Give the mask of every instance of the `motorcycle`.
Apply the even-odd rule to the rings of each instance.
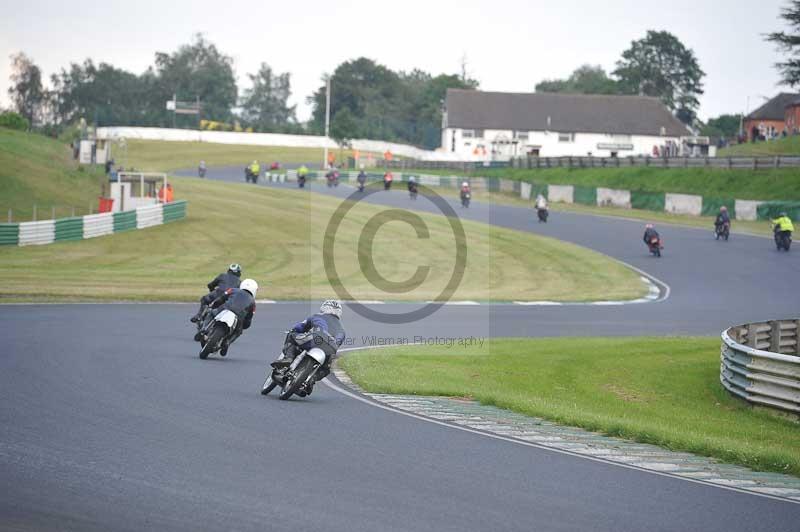
[[[461,203],[462,207],[467,208],[469,208],[469,206],[471,198],[471,193],[467,192],[461,194]]]
[[[390,191],[392,183],[392,180],[384,180],[384,190],[386,191]]]
[[[328,355],[317,346],[298,354],[288,367],[273,363],[266,377],[261,390],[261,395],[267,395],[278,386],[282,387],[278,398],[282,400],[287,400],[294,394],[303,397],[310,395],[316,380],[315,376],[318,370],[325,364]],[[294,340],[298,344],[302,344],[312,339],[313,333],[307,333],[303,335],[297,335]]]
[[[774,237],[777,249],[779,251],[782,249],[788,252],[790,248],[792,240],[790,231],[780,231],[774,230]]]
[[[305,175],[301,175],[303,176],[298,176],[298,187],[300,188],[304,188],[306,182],[306,178],[307,179]]]
[[[245,176],[246,182],[251,182],[256,185],[258,178],[258,174],[252,172],[248,166],[246,169],[245,167]]]
[[[358,181],[358,191],[361,193],[363,193],[365,188],[365,182],[363,181]]]
[[[198,167],[198,174],[200,178],[205,178],[206,174],[206,168],[204,167]]]
[[[657,257],[661,257],[661,251],[663,248],[663,243],[659,237],[654,237],[649,240],[648,247],[650,253]]]
[[[417,183],[410,183],[408,187],[409,195],[410,199],[412,200],[416,200],[418,195],[418,188],[416,184]]]
[[[727,241],[729,239],[730,231],[730,222],[726,222],[715,226],[715,237],[717,241],[721,238]]]
[[[541,223],[547,223],[547,221],[549,213],[547,208],[538,208],[537,211],[538,221]]]
[[[202,327],[195,336],[195,340],[200,341],[202,348],[199,354],[199,359],[206,359],[209,355],[219,351],[221,356],[226,356],[228,348],[238,336],[237,331],[238,316],[228,309],[224,309],[211,319],[205,310],[206,317]]]
[[[338,187],[339,181],[339,176],[338,172],[332,172],[326,175],[327,181],[327,185],[329,188],[334,187]]]

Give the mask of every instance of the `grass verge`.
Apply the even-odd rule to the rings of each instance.
[[[734,145],[724,149],[720,150],[718,155],[722,157],[733,156],[762,156],[785,155],[800,155],[800,136],[793,136],[775,140],[767,142],[749,143]]]
[[[259,296],[272,299],[318,299],[335,296],[321,258],[326,228],[341,200],[300,190],[277,189],[188,178],[174,178],[176,198],[190,200],[186,221],[83,241],[58,243],[45,246],[0,248],[0,297],[9,300],[195,300],[202,294],[205,284],[231,262],[242,263],[246,273],[262,285]],[[467,256],[463,280],[452,298],[470,300],[581,300],[640,298],[646,290],[638,275],[606,256],[569,244],[531,234],[465,221]],[[387,208],[358,203],[342,222],[333,254],[341,282],[355,298],[426,301],[434,298],[446,287],[455,265],[455,243],[446,217],[421,214],[430,236],[422,239],[403,221],[390,221],[375,232],[373,254],[376,271],[390,281],[400,282],[411,278],[419,266],[432,265],[420,287],[389,294],[364,278],[359,260],[359,241],[366,222]]]
[[[800,476],[800,432],[796,421],[770,411],[755,408],[727,393],[719,382],[719,338],[602,338],[488,339],[482,347],[431,347],[407,346],[349,353],[341,359],[342,366],[356,383],[372,393],[470,397],[482,403],[606,434],[716,458],[758,470],[775,471]]]
[[[264,168],[276,161],[282,164],[301,163],[318,166],[323,162],[324,153],[322,148],[299,148],[272,146],[236,145],[197,142],[177,142],[145,140],[127,140],[127,153],[114,144],[112,148],[116,163],[143,171],[167,172],[179,169],[196,168],[200,160],[204,160],[209,167],[218,166],[244,166],[257,159]],[[330,150],[340,162],[353,155],[351,150]]]
[[[80,165],[72,159],[68,146],[49,138],[36,134],[14,131],[0,127],[0,221],[7,222],[8,210],[12,209],[12,221],[31,221],[33,213],[33,205],[37,204],[37,219],[48,219],[52,218],[53,206],[57,217],[70,217],[74,206],[76,215],[88,214],[91,207],[96,212],[101,183],[104,178],[102,168]]]

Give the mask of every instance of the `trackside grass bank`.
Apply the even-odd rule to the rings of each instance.
[[[774,413],[755,408],[727,393],[719,383],[719,338],[631,338],[487,339],[483,346],[406,346],[347,353],[340,361],[352,380],[369,392],[395,394],[470,397],[482,403],[611,435],[713,457],[759,470],[784,472],[800,476],[800,425],[795,421]]]
[[[37,205],[37,219],[51,218],[54,206],[57,217],[71,216],[73,206],[77,216],[89,214],[90,205],[97,213],[97,200],[104,175],[101,167],[82,166],[73,160],[68,146],[58,141],[36,134],[21,132],[0,128],[0,222],[7,222],[8,210],[12,209],[13,221],[30,221],[33,213],[33,204]]]
[[[196,168],[200,161],[204,160],[209,167],[218,166],[244,166],[255,160],[259,161],[264,170],[272,163],[277,161],[283,165],[301,163],[319,166],[323,160],[324,154],[323,149],[315,148],[302,148],[267,146],[218,144],[199,142],[179,142],[143,140],[127,140],[127,153],[114,144],[112,148],[116,163],[143,171],[167,172],[179,169]],[[341,161],[352,155],[351,150],[330,150]]]
[[[204,293],[206,283],[233,261],[243,264],[245,274],[261,283],[259,298],[301,300],[336,296],[323,263],[323,245],[328,225],[341,200],[296,189],[288,190],[187,178],[173,179],[177,199],[189,200],[188,219],[175,224],[80,241],[38,246],[0,248],[0,298],[6,300],[112,300],[195,301]],[[419,267],[431,266],[420,286],[391,293],[375,287],[363,274],[360,261],[366,257],[362,232],[367,222],[386,209],[373,205],[357,204],[343,220],[335,238],[333,257],[339,279],[355,299],[428,301],[438,296],[448,283],[455,267],[463,268],[464,278],[452,298],[458,300],[587,300],[640,298],[647,290],[637,274],[605,256],[579,247],[527,233],[464,221],[467,255],[465,264],[455,264],[456,247],[449,221],[441,216],[419,214],[428,229],[428,237],[421,237],[404,221],[391,221],[375,228],[371,254],[376,272],[396,284],[413,278]]]
[[[767,142],[747,143],[731,146],[719,151],[719,156],[758,156],[781,155],[800,155],[800,136],[790,136],[790,137],[778,139]]]

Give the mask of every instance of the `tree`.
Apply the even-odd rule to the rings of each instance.
[[[155,104],[164,107],[166,101],[176,95],[178,100],[194,101],[199,98],[202,106],[202,116],[206,119],[229,123],[233,117],[232,110],[237,100],[237,89],[233,67],[233,59],[220,52],[213,43],[208,42],[201,34],[197,34],[191,44],[182,46],[171,54],[157,52],[155,56],[155,68],[150,70],[145,74],[153,80],[152,97]]]
[[[657,97],[685,123],[690,124],[694,121],[699,104],[699,96],[704,93],[702,79],[705,75],[698,63],[693,51],[685,47],[675,36],[668,32],[648,31],[646,37],[632,43],[630,48],[623,52],[621,60],[617,62],[617,69],[612,73],[618,78],[622,94],[638,94]]]
[[[11,86],[7,91],[15,108],[31,125],[38,116],[46,97],[41,80],[41,70],[23,52],[11,56],[12,64],[12,70],[10,78]]]
[[[330,128],[330,136],[341,146],[346,146],[351,139],[359,137],[358,130],[358,125],[352,113],[348,108],[345,107],[338,111],[331,121]]]
[[[246,125],[253,127],[260,131],[274,131],[283,130],[286,126],[296,123],[295,106],[288,106],[288,99],[291,94],[290,73],[285,73],[276,75],[266,63],[262,63],[256,75],[248,74],[252,87],[244,92],[242,107],[242,117]]]
[[[779,49],[785,53],[789,54],[789,58],[784,62],[780,62],[775,65],[780,71],[782,79],[782,83],[793,87],[800,84],[800,0],[793,0],[782,10],[781,17],[787,22],[791,29],[791,32],[774,32],[767,35],[767,40],[777,44]]]
[[[152,105],[150,89],[144,78],[104,63],[95,65],[91,59],[86,59],[81,65],[73,63],[68,70],[62,69],[59,73],[52,76],[52,111],[57,124],[69,124],[83,118],[98,125],[149,125],[152,118]]]
[[[462,81],[458,75],[442,75],[434,77],[420,70],[414,70],[409,73],[395,72],[369,59],[363,57],[340,64],[331,76],[331,116],[335,119],[344,108],[350,112],[342,116],[347,129],[367,138],[404,142],[431,147],[438,147],[442,103],[448,87],[473,88],[478,84],[472,80]],[[323,84],[308,100],[313,106],[311,128],[321,134],[324,130],[326,88]]]
[[[719,137],[732,138],[736,137],[739,132],[741,115],[724,114],[715,118],[709,119],[705,126],[701,130],[701,134],[705,136],[714,137]]]
[[[545,80],[536,85],[535,90],[537,92],[574,93],[579,94],[615,94],[619,93],[620,88],[615,80],[609,77],[603,68],[599,66],[587,65],[582,66],[577,69],[565,80]]]

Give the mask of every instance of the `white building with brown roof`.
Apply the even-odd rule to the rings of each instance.
[[[656,98],[638,96],[588,95],[553,93],[507,93],[452,89],[447,90],[442,128],[442,151],[458,154],[464,158],[501,160],[530,154],[545,157],[572,156],[613,156],[662,155],[665,149],[676,156],[691,132]]]

